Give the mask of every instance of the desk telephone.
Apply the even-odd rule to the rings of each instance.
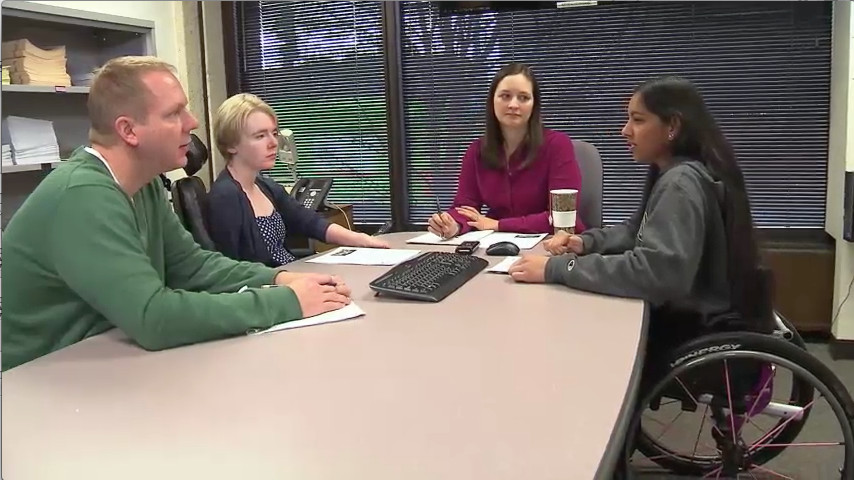
[[[328,178],[313,178],[311,179],[304,178],[297,180],[291,191],[291,195],[301,204],[306,208],[313,211],[320,211],[326,203],[326,198],[332,186],[332,179]]]

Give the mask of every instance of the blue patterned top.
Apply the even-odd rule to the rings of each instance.
[[[287,231],[285,224],[279,212],[274,210],[271,215],[262,217],[256,216],[255,219],[265,243],[275,262],[282,265],[295,261],[296,259],[284,246]]]

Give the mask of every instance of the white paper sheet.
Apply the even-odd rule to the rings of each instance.
[[[310,326],[347,320],[359,317],[365,315],[365,312],[359,307],[355,303],[351,303],[340,309],[311,317],[279,324],[265,330],[249,333],[255,335],[275,332],[288,329]]]
[[[480,240],[480,247],[485,249],[494,244],[500,242],[510,242],[516,244],[521,250],[532,249],[546,237],[546,234],[529,234],[506,232],[495,232]]]
[[[448,239],[444,239],[430,232],[417,236],[406,241],[406,243],[419,244],[441,245],[458,246],[464,241],[480,241],[494,232],[491,230],[476,230]]]
[[[368,265],[375,266],[393,266],[410,259],[421,253],[421,250],[395,249],[365,248],[350,247],[339,247],[324,255],[311,259],[305,261],[309,263],[332,264]]]
[[[512,265],[522,257],[516,256],[505,257],[502,261],[486,270],[487,272],[498,273],[502,273],[507,274]]]
[[[51,121],[15,116],[9,116],[2,120],[2,131],[4,139],[11,146],[9,154],[3,154],[7,157],[11,154],[12,163],[18,165],[48,163],[60,160],[58,143],[56,137],[53,124]]]

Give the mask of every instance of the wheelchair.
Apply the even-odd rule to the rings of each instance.
[[[805,343],[791,323],[775,312],[775,327],[772,335],[730,330],[706,334],[685,342],[659,356],[659,367],[650,372],[645,367],[636,409],[630,421],[619,478],[659,478],[638,474],[638,464],[646,462],[660,474],[662,469],[681,478],[705,478],[854,479],[854,402],[845,387],[827,366],[806,351]],[[818,465],[804,465],[804,459],[815,461]],[[817,426],[810,429],[807,419],[813,419]],[[816,411],[820,406],[826,406],[826,410]]]

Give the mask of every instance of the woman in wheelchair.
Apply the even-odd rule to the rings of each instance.
[[[637,87],[628,104],[628,119],[622,131],[635,162],[650,165],[641,203],[634,215],[620,224],[573,235],[560,232],[544,244],[551,256],[525,256],[510,268],[510,275],[516,282],[548,282],[596,293],[644,299],[650,307],[645,364],[640,385],[637,409],[629,427],[625,458],[631,464],[635,448],[658,465],[680,474],[737,478],[740,472],[779,472],[778,455],[785,450],[812,458],[822,448],[828,449],[819,470],[805,468],[783,478],[854,478],[854,403],[842,384],[825,365],[807,353],[795,329],[773,312],[771,275],[761,267],[759,250],[744,179],[732,149],[695,86],[683,78],[667,76],[650,80]],[[828,441],[799,438],[805,420],[821,399],[841,424]],[[676,409],[676,418],[700,414],[703,423],[689,423],[694,432],[680,437],[672,415],[665,415],[665,407]],[[771,417],[771,424],[759,426],[760,417]],[[777,386],[783,391],[782,399],[773,398]],[[793,372],[784,380],[782,369]],[[664,434],[677,437],[668,443]]]

